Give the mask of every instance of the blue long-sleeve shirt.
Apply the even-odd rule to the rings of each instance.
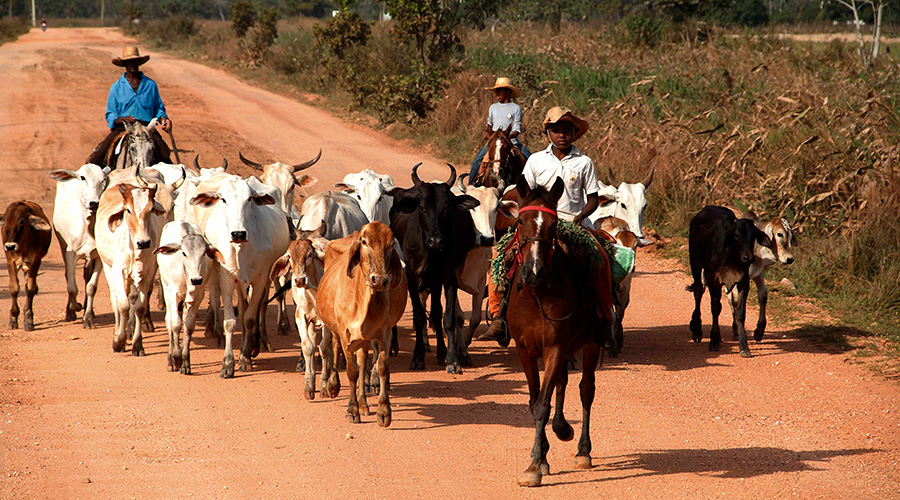
[[[114,123],[117,118],[124,116],[132,116],[139,121],[148,122],[154,118],[160,118],[166,116],[166,111],[155,82],[146,75],[142,75],[141,81],[136,92],[131,86],[124,74],[111,86],[108,98],[105,116],[108,126],[114,129]]]

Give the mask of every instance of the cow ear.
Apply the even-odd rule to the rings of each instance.
[[[50,174],[53,179],[59,182],[66,181],[79,178],[79,175],[77,173],[70,170],[63,169],[51,170]]]
[[[31,215],[28,219],[31,226],[35,229],[41,231],[50,231],[52,228],[49,222],[39,217]]]
[[[124,208],[116,212],[111,215],[108,220],[108,227],[111,232],[115,232],[122,223],[124,218]]]
[[[157,201],[154,200],[153,203],[152,209],[151,209],[154,214],[161,215],[165,215],[166,211],[162,204],[161,204]]]
[[[270,275],[270,279],[274,281],[277,278],[285,275],[287,271],[290,267],[290,255],[286,253],[276,260],[271,270]]]
[[[225,264],[225,260],[224,256],[215,246],[209,245],[206,251],[206,255],[218,263]]]
[[[258,205],[262,206],[263,205],[273,205],[276,201],[274,197],[269,194],[257,194],[252,196],[253,202]]]
[[[799,245],[799,242],[797,238],[796,233],[795,231],[791,230],[790,233],[791,237],[790,238],[790,243],[791,247],[795,247]]]
[[[353,272],[354,268],[358,266],[360,262],[361,258],[360,251],[361,253],[361,246],[358,233],[355,233],[356,237],[351,244],[348,250],[348,255],[347,276],[351,278],[353,277]]]
[[[201,205],[207,208],[211,207],[221,199],[221,195],[217,192],[212,191],[210,192],[199,193],[189,200],[190,205]]]
[[[396,248],[392,248],[389,266],[389,277],[391,288],[395,289],[401,284],[403,275],[403,265],[398,251]]]
[[[460,195],[455,197],[455,201],[457,205],[460,209],[466,210],[470,210],[475,208],[479,206],[480,202],[472,196],[466,195]]]
[[[326,248],[329,241],[324,238],[320,237],[314,237],[310,239],[317,259],[324,262]]]
[[[517,202],[509,200],[502,200],[498,207],[498,211],[504,216],[508,218],[517,219],[519,211]]]
[[[167,255],[177,252],[180,248],[176,246],[166,245],[159,247],[153,251],[153,254],[157,254],[161,253]]]
[[[764,232],[759,230],[760,229],[755,229],[755,239],[758,244],[765,247],[772,248],[773,244],[773,240]]]
[[[394,206],[400,211],[407,214],[412,213],[419,207],[419,199],[415,195],[411,195],[404,193],[400,193],[395,201]]]
[[[318,183],[319,179],[317,177],[308,175],[304,173],[298,180],[295,176],[295,184],[301,187],[307,188],[312,186]]]
[[[346,184],[347,183],[334,183],[333,187],[338,189],[345,193],[350,193],[356,190],[355,189],[355,188]]]
[[[565,187],[563,179],[558,176],[555,181],[550,190],[550,194],[553,199],[558,201],[562,194]]]

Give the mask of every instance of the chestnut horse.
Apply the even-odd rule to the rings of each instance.
[[[476,179],[475,178],[473,186],[498,187],[500,180],[505,187],[512,185],[524,169],[525,161],[524,155],[512,142],[509,136],[512,124],[504,130],[496,129],[487,141],[487,149]]]
[[[574,438],[574,431],[563,415],[564,400],[568,377],[565,358],[583,348],[582,378],[579,386],[583,412],[581,434],[575,459],[575,468],[591,469],[590,413],[595,391],[595,371],[602,352],[603,344],[592,342],[592,329],[601,328],[610,333],[610,322],[600,318],[594,301],[578,282],[585,269],[574,257],[563,250],[557,239],[557,214],[555,208],[564,188],[563,179],[557,179],[550,191],[540,186],[531,191],[523,177],[516,185],[520,200],[517,228],[510,249],[515,252],[515,265],[509,284],[510,290],[507,319],[509,331],[516,344],[516,350],[526,376],[529,390],[529,406],[535,422],[535,435],[530,464],[518,481],[520,486],[540,486],[542,475],[549,474],[547,455],[549,448],[545,427],[549,419],[551,397],[556,390],[556,402],[552,428],[557,437],[565,442]],[[539,379],[538,358],[544,361],[544,379]]]

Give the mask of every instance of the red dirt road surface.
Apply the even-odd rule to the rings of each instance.
[[[347,380],[338,399],[303,400],[303,375],[294,370],[300,352],[298,337],[270,335],[276,352],[260,354],[253,371],[226,381],[218,377],[223,351],[202,335],[195,336],[191,377],[166,371],[166,336],[162,312],[152,309],[156,331],[145,336],[146,358],[111,352],[112,317],[105,278],[96,297],[97,329],[83,330],[80,322],[64,323],[65,283],[58,245],[54,241],[38,282],[41,290],[35,301],[35,332],[7,329],[9,301],[5,268],[0,277],[0,499],[65,498],[393,498],[397,499],[536,498],[778,498],[869,499],[900,498],[900,397],[897,386],[849,362],[844,354],[827,353],[773,324],[762,344],[750,344],[754,358],[741,358],[726,326],[722,352],[709,353],[706,344],[694,345],[687,327],[692,307],[687,278],[675,264],[641,252],[627,320],[624,354],[599,368],[592,420],[593,470],[574,469],[575,441],[562,443],[549,432],[551,472],[540,489],[520,489],[515,482],[528,463],[533,434],[524,377],[512,349],[477,341],[470,349],[475,366],[459,376],[448,375],[429,352],[424,373],[407,371],[413,344],[409,309],[400,324],[400,356],[391,360],[393,425],[378,429],[373,414],[357,425],[346,422]],[[307,172],[320,177],[315,192],[364,167],[393,175],[398,185],[410,185],[409,168],[423,160],[422,178],[446,179],[442,162],[374,132],[337,119],[321,111],[253,87],[217,70],[147,50],[152,55],[145,71],[159,83],[180,147],[200,154],[203,165],[217,165],[225,155],[236,173],[250,174],[237,160],[238,149],[253,159],[301,162],[323,149],[322,160]],[[52,29],[0,46],[0,208],[21,197],[39,202],[51,215],[55,186],[47,171],[56,168],[77,169],[105,133],[103,117],[107,89],[121,72],[109,62],[128,40],[113,29]],[[568,387],[567,416],[580,432],[579,374],[573,374]],[[750,308],[747,325],[756,324],[756,308]],[[704,302],[704,330],[708,333],[709,309]],[[721,324],[731,325],[726,311]]]

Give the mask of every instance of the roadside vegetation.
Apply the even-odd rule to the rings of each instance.
[[[5,17],[0,20],[0,44],[15,40],[20,36],[28,32],[30,28],[30,21],[23,17]]]
[[[615,15],[578,14],[578,2],[460,2],[391,0],[383,4],[394,15],[390,22],[377,22],[379,2],[338,1],[315,16],[335,10],[337,15],[322,20],[295,16],[298,11],[241,0],[218,10],[218,21],[188,17],[192,12],[176,10],[125,28],[161,48],[232,70],[284,92],[314,95],[320,105],[370,122],[460,165],[467,165],[480,145],[479,135],[492,95],[482,90],[498,76],[509,76],[520,89],[525,118],[523,140],[533,151],[544,147],[539,124],[546,109],[564,104],[592,122],[592,129],[578,144],[598,165],[601,179],[607,179],[610,168],[619,179],[638,180],[655,168],[646,223],[667,237],[684,238],[691,215],[709,203],[752,209],[763,218],[786,217],[800,237],[798,261],[789,268],[774,268],[773,279],[789,276],[800,295],[814,297],[857,331],[875,334],[900,346],[900,196],[898,158],[900,139],[900,70],[893,58],[899,48],[882,45],[880,56],[862,58],[856,42],[800,43],[774,37],[768,33],[834,31],[853,15],[816,2],[786,2],[787,8],[769,15],[763,2],[748,0],[724,12],[697,2],[660,2],[657,11],[620,7]],[[321,8],[324,2],[305,2],[307,9]],[[774,21],[791,24],[784,28],[764,25]],[[447,5],[464,5],[474,8],[452,10]]]

